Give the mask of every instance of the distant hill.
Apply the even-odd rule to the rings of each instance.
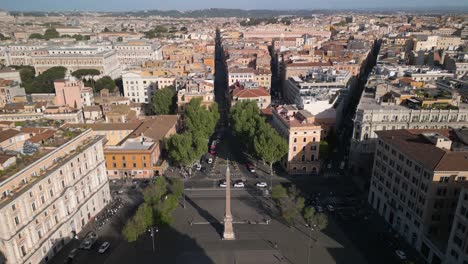
[[[447,14],[447,12],[452,13],[464,13],[468,11],[468,6],[452,7],[441,7],[421,8],[400,8],[396,7],[392,8],[365,8],[336,10],[328,9],[278,10],[257,9],[253,10],[215,8],[196,10],[185,11],[171,10],[150,10],[118,12],[95,12],[108,16],[136,16],[140,17],[157,16],[180,18],[203,18],[226,17],[251,18],[268,18],[282,16],[290,16],[309,17],[313,14],[330,14],[343,11],[359,13],[372,13],[389,14],[399,12],[403,12],[423,14]],[[11,11],[11,15],[38,16],[43,16],[47,15],[52,16],[68,15],[72,14],[75,15],[86,14],[88,13],[79,11],[73,12],[69,11],[59,12],[58,11],[46,12],[35,11],[25,12]]]

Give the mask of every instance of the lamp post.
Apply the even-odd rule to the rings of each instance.
[[[308,249],[307,260],[307,264],[309,264],[310,258],[310,251],[312,244],[311,246],[312,240],[312,234],[313,228],[312,226],[308,226],[309,228],[309,238]]]
[[[159,231],[157,227],[153,226],[150,229],[150,235],[152,238],[152,242],[153,254],[155,251],[155,233],[157,233]]]

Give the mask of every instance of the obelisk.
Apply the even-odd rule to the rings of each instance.
[[[224,220],[224,227],[223,240],[235,240],[235,236],[234,234],[232,222],[231,205],[231,197],[230,190],[231,186],[230,177],[229,160],[228,163],[226,171],[226,208]]]

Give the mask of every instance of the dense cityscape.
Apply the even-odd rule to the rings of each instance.
[[[0,263],[162,263],[167,264],[390,263],[468,264],[468,13],[466,9],[450,12],[376,11],[199,9],[184,12],[153,10],[112,12],[84,11],[0,11]]]

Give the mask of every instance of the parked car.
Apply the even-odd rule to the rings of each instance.
[[[257,187],[264,188],[268,186],[266,182],[257,182],[256,185]]]
[[[255,172],[255,167],[252,165],[254,164],[248,163],[247,162],[246,166],[249,171],[253,173]]]
[[[405,260],[407,259],[406,253],[401,250],[396,250],[395,253],[399,259],[404,261]]]
[[[201,164],[198,163],[194,166],[196,166],[196,170],[199,171],[200,171],[202,167]]]
[[[245,186],[244,182],[240,181],[239,181],[235,183],[234,186],[236,188],[241,188],[245,187]]]
[[[316,211],[320,213],[324,212],[323,211],[323,208],[321,206],[317,205],[316,207]]]
[[[331,205],[327,205],[327,208],[329,212],[334,212],[335,210],[333,206]]]
[[[73,259],[74,259],[77,254],[78,254],[79,250],[78,248],[75,248],[71,250],[68,256],[68,258]]]
[[[80,247],[81,249],[85,249],[87,250],[91,249],[91,248],[94,243],[94,241],[90,239],[86,238],[88,239],[86,239],[81,243]]]
[[[213,159],[212,158],[208,158],[207,161],[208,164],[212,164],[213,163]]]
[[[224,188],[227,187],[226,181],[222,181],[219,183],[219,187],[220,187]]]
[[[106,242],[103,243],[100,247],[98,251],[100,254],[101,252],[101,254],[106,252],[110,246],[110,243],[106,241]]]

